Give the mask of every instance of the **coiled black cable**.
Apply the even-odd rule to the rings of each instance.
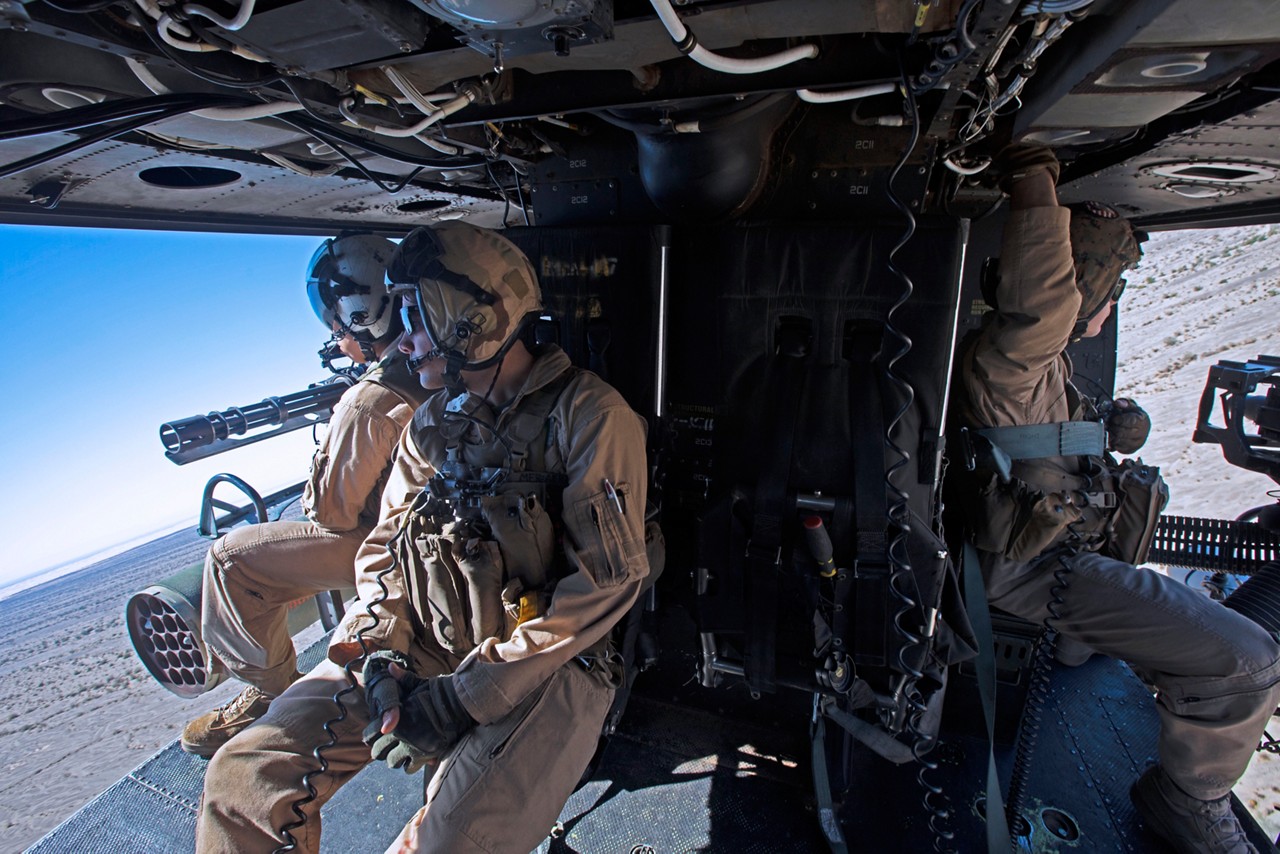
[[[1048,698],[1050,677],[1054,664],[1058,634],[1057,625],[1062,616],[1060,609],[1065,603],[1064,595],[1069,587],[1069,576],[1072,570],[1069,560],[1077,554],[1084,543],[1084,535],[1077,529],[1083,519],[1067,525],[1068,537],[1054,558],[1059,565],[1053,572],[1055,582],[1051,589],[1043,631],[1037,642],[1033,671],[1028,682],[1028,690],[1019,731],[1006,802],[1010,836],[1015,842],[1029,833],[1030,826],[1022,815],[1027,795],[1027,787],[1046,702]],[[1086,481],[1083,492],[1092,492],[1093,478],[1085,474]]]
[[[343,670],[349,684],[333,695],[332,700],[338,708],[338,714],[324,722],[323,728],[329,740],[313,748],[312,754],[318,766],[304,774],[300,783],[307,793],[291,803],[290,810],[297,818],[278,830],[286,842],[273,850],[272,854],[283,854],[297,850],[297,840],[292,831],[303,827],[308,819],[302,808],[315,801],[319,794],[312,780],[328,771],[329,764],[323,753],[338,744],[338,737],[332,726],[347,719],[349,713],[341,698],[361,688],[354,674],[355,665],[362,664],[371,652],[364,635],[378,626],[382,619],[373,611],[374,607],[386,601],[391,594],[385,583],[385,578],[399,567],[396,549],[413,519],[422,509],[421,505],[430,498],[429,493],[423,490],[406,513],[400,528],[387,544],[386,549],[391,559],[390,565],[376,574],[374,578],[380,592],[365,604],[365,611],[372,621],[355,632],[361,651],[360,655],[345,664]]]
[[[905,726],[912,739],[912,755],[920,767],[916,780],[924,791],[922,803],[929,816],[928,823],[934,835],[933,849],[941,854],[955,854],[949,844],[956,834],[946,825],[952,815],[948,799],[940,786],[930,780],[927,774],[938,767],[927,755],[935,740],[921,729],[920,722],[928,707],[917,683],[925,675],[917,663],[925,660],[930,639],[909,624],[907,620],[924,618],[920,604],[910,593],[915,581],[908,545],[913,532],[909,493],[898,484],[899,475],[911,465],[911,453],[896,442],[894,433],[914,402],[915,390],[909,381],[895,370],[897,363],[911,351],[913,341],[894,323],[895,316],[914,294],[914,283],[908,274],[897,266],[894,259],[916,233],[916,220],[910,209],[895,193],[894,183],[917,146],[920,136],[920,116],[916,99],[903,66],[900,70],[912,129],[909,142],[888,177],[887,192],[890,201],[904,217],[907,226],[889,253],[887,267],[903,284],[902,292],[885,315],[885,342],[881,351],[885,377],[901,394],[902,402],[886,424],[884,442],[889,454],[897,459],[886,469],[885,483],[891,499],[888,510],[890,535],[886,553],[890,566],[889,589],[902,606],[893,616],[894,631],[904,640],[896,655],[902,680],[896,693],[900,703],[906,706]],[[896,349],[890,353],[891,340],[897,343]]]
[[[307,817],[302,808],[318,798],[318,792],[312,780],[328,771],[329,764],[323,753],[338,744],[338,737],[332,726],[346,720],[349,714],[342,698],[361,688],[353,673],[357,664],[362,666],[371,651],[365,639],[365,634],[375,629],[382,619],[372,609],[389,598],[390,592],[385,583],[386,577],[400,566],[396,551],[414,519],[424,514],[426,506],[433,500],[433,495],[428,487],[420,492],[406,513],[400,527],[385,547],[391,561],[390,565],[376,574],[374,579],[380,592],[365,605],[365,612],[372,621],[355,632],[361,651],[360,655],[345,664],[343,669],[349,685],[333,695],[332,700],[338,708],[338,714],[322,724],[328,740],[313,749],[312,754],[318,766],[304,775],[301,784],[307,793],[290,804],[290,810],[296,816],[295,820],[281,827],[280,832],[286,842],[271,853],[282,854],[296,850],[297,841],[291,832],[305,825]],[[450,417],[460,419],[488,430],[502,443],[506,454],[507,466],[511,467],[513,450],[508,440],[498,434],[494,427],[466,413],[451,413]],[[493,385],[484,396],[486,402]]]

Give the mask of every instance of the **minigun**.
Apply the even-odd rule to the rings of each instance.
[[[166,456],[176,464],[182,465],[328,420],[337,401],[357,379],[343,372],[300,391],[277,397],[269,397],[255,404],[190,417],[162,424],[159,429]],[[254,433],[249,432],[273,426],[277,428]]]
[[[1219,444],[1227,461],[1235,466],[1266,474],[1280,484],[1280,356],[1259,356],[1248,363],[1222,360],[1211,368],[1200,403],[1198,420],[1193,437],[1193,442]],[[1223,426],[1215,425],[1212,420],[1219,399],[1222,407]],[[1257,433],[1245,433],[1246,421],[1257,426]],[[1265,393],[1258,390],[1265,385]]]

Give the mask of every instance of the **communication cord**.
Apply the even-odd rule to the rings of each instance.
[[[1044,706],[1048,698],[1050,677],[1055,661],[1054,655],[1058,636],[1057,624],[1062,615],[1060,609],[1065,603],[1064,595],[1069,587],[1069,577],[1072,570],[1069,560],[1077,554],[1084,542],[1084,535],[1077,529],[1079,521],[1067,525],[1068,537],[1054,558],[1058,565],[1053,572],[1055,583],[1050,589],[1050,597],[1041,635],[1037,643],[1035,662],[1028,683],[1027,697],[1020,726],[1006,804],[1010,835],[1014,842],[1030,833],[1030,826],[1022,814],[1027,796],[1027,787],[1044,711]],[[1093,478],[1087,474],[1083,492],[1092,492]]]
[[[901,605],[893,619],[894,630],[904,641],[897,651],[897,663],[902,675],[894,697],[898,709],[906,708],[905,726],[911,737],[911,752],[920,767],[916,780],[924,791],[922,800],[934,838],[933,849],[940,854],[955,854],[950,844],[956,835],[947,825],[952,815],[949,801],[941,787],[927,777],[938,765],[926,755],[935,740],[921,729],[920,720],[928,709],[917,683],[925,675],[911,659],[923,662],[931,643],[935,618],[925,617],[926,625],[918,629],[908,626],[908,620],[923,616],[921,604],[911,595],[915,580],[908,547],[912,532],[912,516],[909,505],[910,496],[898,483],[898,478],[911,463],[911,453],[897,443],[893,434],[914,402],[915,390],[909,381],[895,370],[895,366],[912,349],[912,339],[894,324],[895,315],[912,297],[915,286],[910,276],[895,263],[895,258],[916,233],[916,220],[909,207],[895,194],[894,183],[918,144],[920,136],[920,116],[915,94],[904,68],[900,70],[912,130],[910,140],[888,178],[886,195],[907,221],[903,233],[888,254],[887,269],[903,283],[902,293],[885,315],[885,342],[881,352],[886,380],[902,394],[902,402],[886,424],[884,441],[889,454],[897,459],[886,468],[885,481],[890,499],[887,515],[890,533],[886,554],[890,565],[889,589]]]
[[[348,718],[348,711],[341,698],[360,688],[353,672],[357,664],[361,664],[371,652],[364,635],[378,626],[380,619],[373,607],[386,601],[390,594],[384,579],[399,567],[397,549],[414,518],[425,513],[427,506],[435,497],[429,488],[423,488],[405,515],[400,527],[385,547],[392,563],[374,576],[380,592],[365,605],[365,611],[372,621],[357,631],[356,636],[362,653],[343,667],[349,685],[333,695],[332,700],[338,708],[338,714],[324,723],[323,728],[329,739],[311,751],[318,766],[304,775],[301,784],[307,793],[289,805],[296,819],[280,828],[280,834],[287,842],[273,850],[272,854],[283,854],[297,850],[297,841],[291,832],[303,826],[308,819],[302,808],[318,798],[318,791],[312,781],[316,777],[327,772],[329,764],[323,753],[338,743],[338,738],[332,727]],[[467,413],[448,413],[448,418],[462,420],[489,431],[503,445],[508,469],[512,466],[513,449],[507,438],[498,433],[493,426]],[[482,398],[487,402],[492,389],[492,385]]]
[[[343,667],[349,685],[332,695],[332,700],[338,708],[338,714],[322,725],[329,739],[313,749],[312,754],[318,766],[304,775],[300,783],[307,793],[289,806],[296,819],[280,828],[279,832],[286,842],[273,850],[272,854],[283,854],[297,850],[297,840],[292,831],[303,827],[308,819],[302,808],[317,799],[319,793],[312,781],[316,777],[327,772],[329,764],[323,753],[338,743],[338,738],[332,726],[345,720],[349,713],[342,699],[360,688],[353,671],[356,665],[363,662],[371,651],[366,643],[365,634],[375,628],[381,621],[373,608],[389,599],[390,592],[385,583],[385,578],[399,567],[396,550],[411,521],[430,497],[429,493],[423,490],[406,513],[400,528],[387,544],[386,549],[391,561],[389,566],[374,576],[380,592],[365,605],[365,611],[372,621],[357,631],[356,637],[362,652]]]

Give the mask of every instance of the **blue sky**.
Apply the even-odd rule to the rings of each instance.
[[[309,307],[304,285],[307,264],[320,238],[41,227],[0,226],[0,309],[9,359],[0,423],[0,586],[63,562],[196,517],[203,483],[214,474],[225,470],[242,476],[264,493],[304,479],[313,447],[310,429],[180,467],[165,459],[157,431],[160,423],[298,390],[327,375],[315,353],[328,336]]]

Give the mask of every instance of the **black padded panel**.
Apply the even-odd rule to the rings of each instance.
[[[601,227],[591,228],[532,228],[511,228],[503,232],[529,256],[540,280],[545,308],[557,321],[559,342],[577,366],[596,369],[639,412],[649,418],[654,411],[653,391],[656,372],[656,347],[658,268],[658,249],[654,231],[646,228]],[[603,358],[603,371],[593,360]]]
[[[902,235],[902,221],[815,226],[769,225],[678,233],[672,260],[669,398],[675,418],[700,411],[718,418],[712,440],[718,475],[750,478],[758,463],[752,429],[771,414],[769,370],[779,328],[798,319],[812,330],[810,364],[803,397],[792,486],[838,494],[848,491],[854,433],[878,421],[867,417],[866,402],[851,399],[851,372],[866,367],[862,359],[882,341],[894,343],[884,326],[889,311],[908,286],[887,268],[889,251]],[[914,398],[897,434],[912,460],[902,482],[919,485],[923,462],[926,485],[933,479],[926,434],[938,428],[945,389],[963,235],[960,226],[952,224],[921,228],[897,257],[897,263],[914,281],[914,293],[894,315],[895,326],[912,341],[911,349],[895,368],[913,386]],[[905,400],[904,390],[882,385],[888,415]],[[913,510],[927,518],[931,488],[913,498]]]

